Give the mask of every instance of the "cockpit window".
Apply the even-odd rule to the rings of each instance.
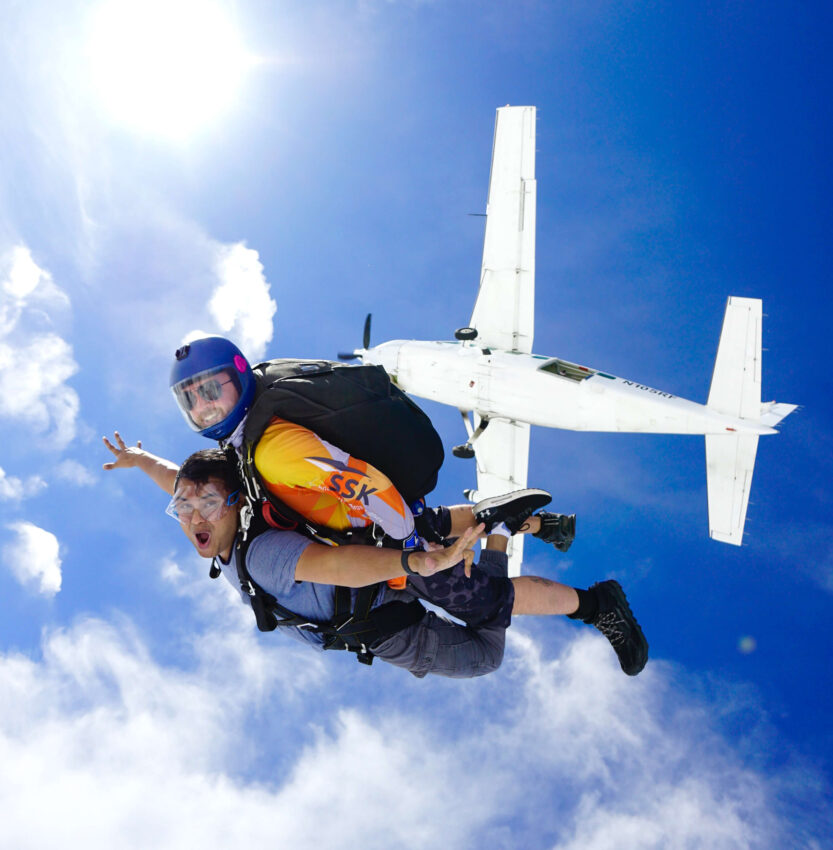
[[[553,359],[539,367],[540,371],[548,372],[578,382],[584,380],[596,374],[596,370],[558,359]]]

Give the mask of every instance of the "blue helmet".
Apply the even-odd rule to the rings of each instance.
[[[254,375],[246,359],[233,343],[223,337],[211,336],[192,341],[177,349],[170,377],[170,385],[176,401],[190,428],[211,439],[220,440],[228,438],[245,416],[255,396],[256,384]]]

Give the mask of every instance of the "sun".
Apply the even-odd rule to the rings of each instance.
[[[253,62],[244,49],[233,22],[220,6],[207,0],[111,0],[98,8],[92,19],[87,48],[94,85],[107,112],[117,120],[145,133],[183,139],[217,117],[233,103],[244,73]]]

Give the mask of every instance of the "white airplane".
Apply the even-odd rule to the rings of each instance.
[[[369,324],[365,328],[364,347],[352,353],[365,363],[382,365],[401,389],[410,394],[453,406],[461,411],[469,440],[454,449],[454,455],[477,458],[477,489],[466,493],[474,501],[527,486],[530,425],[585,431],[705,435],[710,537],[736,546],[741,544],[758,441],[760,435],[777,433],[773,426],[795,409],[797,405],[761,401],[761,338],[762,302],[758,299],[729,296],[707,403],[702,405],[602,371],[533,353],[536,186],[535,175],[535,107],[506,107],[497,110],[479,292],[469,326],[456,331],[456,341],[391,341],[369,348]],[[509,567],[512,575],[519,574],[523,540],[514,537]]]

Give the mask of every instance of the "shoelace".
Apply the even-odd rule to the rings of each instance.
[[[600,614],[593,624],[610,642],[614,647],[625,643],[627,639],[627,631],[622,627],[626,627],[626,622],[613,611]]]

